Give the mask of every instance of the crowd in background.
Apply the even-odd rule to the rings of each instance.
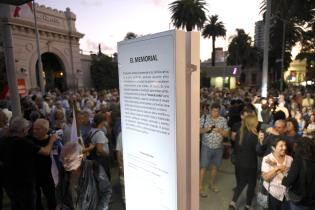
[[[21,98],[22,116],[13,118],[10,109],[11,105],[9,100],[0,100],[0,140],[0,210],[3,206],[2,202],[4,189],[10,200],[12,210],[31,209],[47,209],[51,210],[60,209],[83,210],[108,209],[112,192],[110,181],[111,177],[111,168],[118,163],[122,173],[122,165],[121,128],[118,90],[114,89],[98,92],[91,90],[83,90],[63,92],[56,91],[50,91],[43,95],[38,91],[33,90],[27,95]],[[77,128],[76,135],[72,135],[75,128]],[[72,120],[75,115],[76,123]]]
[[[238,209],[238,198],[243,190],[247,185],[246,202],[245,209],[254,209],[254,197],[261,198],[257,190],[259,186],[266,199],[264,208],[272,210],[293,210],[297,209],[310,210],[315,209],[315,126],[314,118],[315,108],[314,104],[315,92],[310,89],[295,87],[281,92],[274,90],[269,90],[268,97],[263,98],[257,90],[248,88],[244,89],[239,88],[232,91],[228,89],[219,90],[212,88],[201,88],[200,139],[201,143],[200,166],[200,194],[202,198],[208,196],[204,181],[205,172],[209,168],[208,188],[215,193],[220,191],[216,184],[216,179],[223,155],[229,152],[229,143],[233,148],[231,160],[235,167],[235,175],[236,185],[232,199],[229,205],[229,209]]]
[[[12,118],[9,100],[0,100],[0,198],[2,202],[4,189],[11,201],[11,209],[77,209],[108,209],[112,192],[110,184],[112,163],[117,164],[121,175],[123,172],[119,90],[113,89],[98,92],[94,90],[82,90],[62,92],[57,90],[48,92],[43,96],[35,89],[21,99],[23,117]],[[216,183],[223,156],[229,155],[229,145],[232,144],[233,150],[231,160],[235,167],[235,177],[236,185],[228,208],[237,210],[240,193],[247,185],[246,209],[254,209],[254,199],[257,194],[257,185],[261,184],[268,195],[268,209],[315,209],[315,103],[315,91],[298,88],[291,88],[284,91],[270,90],[267,98],[263,98],[257,90],[240,88],[233,90],[225,89],[201,88],[200,93],[200,194],[201,198],[209,196],[204,183],[208,179],[208,189],[218,194],[220,190]],[[74,141],[72,136],[74,115],[76,119],[79,138]],[[299,196],[298,200],[292,198],[292,192]],[[209,179],[205,178],[209,168]]]

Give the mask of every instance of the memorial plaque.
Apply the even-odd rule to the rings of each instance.
[[[199,153],[199,67],[200,60],[199,53],[199,33],[192,34],[177,30],[173,30],[124,41],[118,43],[118,54],[121,112],[123,147],[126,206],[127,210],[182,210],[197,209],[199,205],[198,187]],[[191,85],[192,81],[197,100],[191,101]],[[196,107],[196,114],[191,115],[191,109]],[[196,130],[191,133],[191,129]]]
[[[184,36],[184,32],[174,31],[169,31],[118,43],[119,80],[120,84],[121,107],[123,144],[126,203],[127,210],[145,210],[150,209],[163,210],[177,210],[177,174],[176,151],[176,37],[180,35]]]

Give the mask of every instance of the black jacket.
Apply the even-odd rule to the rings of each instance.
[[[282,184],[287,187],[291,190],[298,195],[302,196],[302,200],[298,203],[296,204],[306,206],[311,206],[315,205],[315,160],[305,160],[307,159],[302,160],[301,158],[295,157],[293,160],[292,164],[288,173],[288,176],[283,178]]]
[[[239,133],[240,132],[238,132],[235,145],[235,157],[236,165],[246,168],[257,168],[258,163],[257,161],[257,157],[256,146],[258,143],[258,136],[246,130],[245,130],[243,139],[241,144],[240,145]]]
[[[94,161],[84,160],[82,163],[82,171],[79,180],[77,194],[77,199],[73,202],[69,190],[70,173],[62,169],[59,185],[57,187],[57,191],[56,195],[57,199],[57,204],[61,206],[61,210],[102,210],[107,209],[111,197],[112,191],[109,181],[103,167]]]

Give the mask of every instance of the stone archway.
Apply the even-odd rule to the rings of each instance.
[[[66,71],[65,66],[63,62],[60,57],[55,54],[51,52],[46,52],[42,54],[42,61],[43,65],[44,77],[45,89],[47,90],[51,90],[57,88],[62,91],[66,90],[67,87],[66,82]],[[38,60],[36,63],[36,76],[37,86],[41,86],[39,84],[39,78],[38,65],[37,67]]]

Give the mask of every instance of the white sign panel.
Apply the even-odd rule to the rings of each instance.
[[[126,204],[127,210],[177,210],[177,178],[176,155],[176,98],[175,91],[176,83],[175,78],[176,49],[175,51],[176,37],[176,31],[169,31],[118,43],[119,80],[120,86],[121,107],[124,165],[125,186]]]

